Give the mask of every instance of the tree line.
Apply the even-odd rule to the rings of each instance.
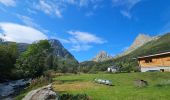
[[[53,49],[48,41],[49,40],[41,40],[39,41],[34,43],[30,45],[29,46],[27,50],[25,52],[19,53],[16,43],[1,44],[0,47],[0,76],[1,76],[0,80],[7,79],[13,79],[24,78],[33,77],[31,78],[42,76],[40,75],[44,75],[45,72],[49,70],[53,70],[57,72],[63,72],[61,73],[70,72],[76,72],[78,67],[78,63],[77,62],[72,60],[73,59],[64,59],[56,56],[52,54]]]

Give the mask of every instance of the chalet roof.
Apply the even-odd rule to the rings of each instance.
[[[153,57],[161,56],[170,54],[170,52],[166,52],[162,53],[155,54],[144,56],[138,57],[138,59],[146,58]]]

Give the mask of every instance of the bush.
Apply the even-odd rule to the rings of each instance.
[[[71,94],[61,94],[63,95],[59,96],[59,100],[90,100],[88,96],[85,94],[79,94],[75,95]]]
[[[48,81],[47,77],[42,76],[34,79],[33,78],[30,85],[22,91],[19,93],[20,94],[13,99],[15,100],[22,100],[23,97],[30,91],[38,88],[49,84],[49,79]]]
[[[38,86],[42,86],[50,83],[49,79],[46,77],[42,76],[37,78],[36,78],[32,80],[30,85],[29,88],[32,87]]]
[[[51,82],[53,77],[55,76],[55,71],[53,70],[48,70],[43,73],[44,78],[45,76],[49,82]]]

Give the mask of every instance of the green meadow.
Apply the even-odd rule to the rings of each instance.
[[[106,73],[90,74],[67,74],[59,76],[57,74],[53,79],[53,90],[61,94],[69,93],[70,94],[87,94],[91,100],[166,100],[170,99],[170,73],[165,73],[155,72],[153,73],[128,73],[110,74]],[[95,78],[105,79],[110,80],[113,82],[113,86],[109,86],[96,83],[94,81]],[[147,87],[143,87],[139,88],[134,85],[134,81],[141,79],[147,81],[149,85]]]

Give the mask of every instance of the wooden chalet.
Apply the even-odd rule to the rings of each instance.
[[[138,63],[141,70],[141,72],[154,71],[159,71],[163,72],[168,71],[169,73],[170,69],[170,52],[166,52],[162,53],[156,54],[146,56],[138,57]]]

